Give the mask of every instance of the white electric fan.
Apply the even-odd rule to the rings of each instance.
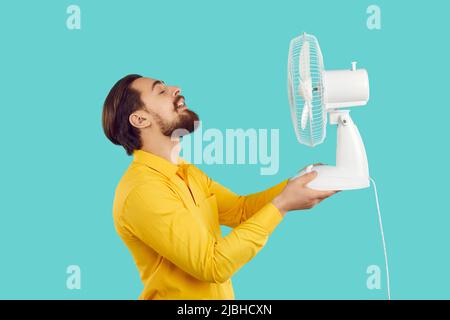
[[[313,36],[305,33],[291,40],[288,61],[288,92],[292,118],[297,138],[300,143],[313,147],[323,142],[326,136],[327,115],[329,114],[331,124],[337,124],[337,137],[336,166],[321,165],[317,166],[310,166],[297,176],[313,170],[318,172],[317,177],[307,185],[311,188],[319,190],[347,190],[367,188],[373,183],[385,259],[388,300],[390,297],[390,283],[388,259],[380,209],[375,181],[369,175],[366,151],[357,127],[352,120],[349,111],[344,108],[367,105],[369,97],[369,82],[367,70],[356,68],[356,62],[352,63],[351,70],[325,70],[321,51],[317,39]]]
[[[348,107],[363,106],[367,104],[369,97],[369,81],[367,71],[363,69],[357,69],[354,61],[350,70],[325,70],[321,51],[317,39],[313,36],[305,33],[291,40],[288,61],[288,92],[292,118],[297,138],[300,143],[313,147],[323,142],[326,136],[327,114],[329,114],[331,124],[337,124],[337,139],[336,166],[323,165],[313,167],[318,173],[316,178],[308,184],[309,188],[320,190],[346,190],[366,188],[370,186],[370,181],[367,158],[364,145],[358,130],[350,116]],[[311,166],[305,171],[311,171]],[[306,173],[301,171],[300,175]]]

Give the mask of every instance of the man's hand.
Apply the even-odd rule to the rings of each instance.
[[[273,199],[272,203],[278,208],[283,217],[284,217],[287,212],[293,210],[299,210],[310,209],[325,199],[339,191],[322,191],[310,189],[306,185],[314,179],[317,175],[317,171],[313,171],[304,175],[291,180],[287,184],[281,193]]]

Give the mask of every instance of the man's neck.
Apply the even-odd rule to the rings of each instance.
[[[153,137],[146,142],[144,138],[142,150],[153,154],[165,159],[171,163],[178,164],[179,156],[181,148],[179,139],[175,140],[173,138],[164,136],[158,137]]]

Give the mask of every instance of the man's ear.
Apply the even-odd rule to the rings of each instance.
[[[129,117],[129,121],[131,125],[137,128],[141,129],[152,126],[150,116],[148,113],[143,110],[138,110],[130,115]]]

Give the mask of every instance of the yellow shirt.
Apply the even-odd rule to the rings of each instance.
[[[132,254],[140,274],[144,287],[139,299],[235,299],[231,279],[232,275],[256,255],[265,244],[270,234],[282,219],[280,212],[270,201],[281,192],[287,180],[265,191],[245,196],[239,196],[212,180],[198,168],[180,159],[179,166],[160,157],[138,149],[134,154],[133,161],[117,186],[113,209],[114,222],[116,230]],[[227,236],[223,237],[219,225],[224,225],[234,228]]]

